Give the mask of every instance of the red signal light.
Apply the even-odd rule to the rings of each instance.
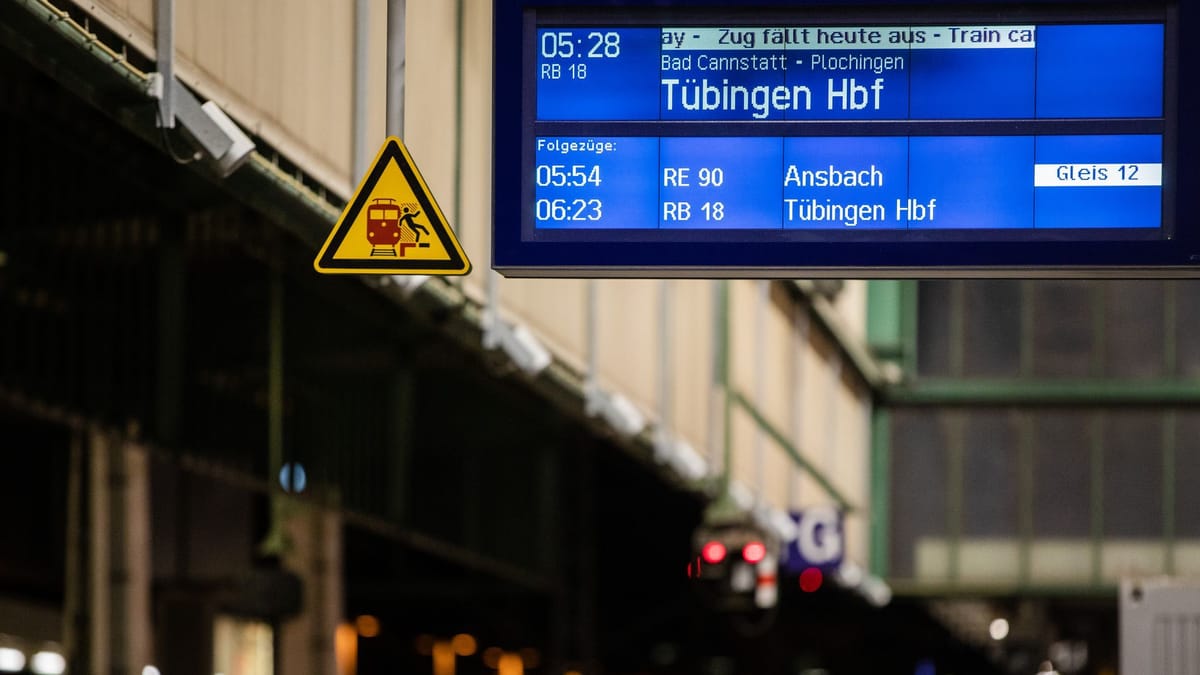
[[[701,556],[704,561],[710,564],[717,564],[723,561],[726,555],[726,548],[721,542],[715,541],[709,541],[702,547]]]
[[[799,580],[800,587],[803,592],[810,593],[819,590],[823,582],[823,574],[819,568],[811,567],[804,570],[801,574]]]
[[[756,541],[752,541],[744,546],[742,552],[743,559],[748,563],[752,564],[756,564],[762,561],[765,557],[766,553],[766,549],[763,543]]]

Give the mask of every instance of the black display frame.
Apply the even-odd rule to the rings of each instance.
[[[864,4],[852,1],[796,2],[764,0],[751,7],[700,0],[660,0],[653,2],[581,0],[496,0],[494,23],[496,92],[510,92],[495,99],[494,120],[493,268],[508,276],[577,277],[753,277],[818,276],[891,278],[939,276],[1032,277],[1108,277],[1151,278],[1200,276],[1200,223],[1193,215],[1200,172],[1185,162],[1200,146],[1200,131],[1179,121],[1200,118],[1196,94],[1184,85],[1188,73],[1200,78],[1200,47],[1179,40],[1196,21],[1194,4],[1183,0],[1132,7],[1108,3],[1054,2],[925,4],[897,1]],[[1148,233],[1083,230],[1000,231],[870,232],[821,231],[809,232],[762,230],[710,231],[669,230],[537,231],[532,226],[535,92],[534,46],[538,25],[740,25],[753,13],[757,24],[853,25],[934,24],[949,22],[999,23],[1161,21],[1164,25],[1163,229]],[[852,126],[870,127],[871,135],[885,135],[902,122],[838,123],[804,122],[806,135],[845,135]],[[603,122],[540,123],[543,134],[609,135],[622,125]],[[923,125],[930,135],[953,135],[955,122],[934,122]],[[723,123],[707,122],[703,133],[721,135]],[[775,125],[795,131],[789,122],[758,122],[764,131]],[[1093,133],[1103,133],[1110,121],[1096,120]],[[1039,121],[1041,134],[1054,126]]]

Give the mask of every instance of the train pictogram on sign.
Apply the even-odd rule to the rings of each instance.
[[[421,214],[415,202],[398,205],[394,199],[383,197],[378,197],[372,200],[368,208],[367,225],[367,238],[372,247],[370,257],[405,257],[408,248],[430,248],[430,242],[421,242],[422,233],[428,237],[430,231],[416,220]]]

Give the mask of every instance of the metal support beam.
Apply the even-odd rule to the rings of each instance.
[[[403,138],[404,130],[405,60],[406,0],[387,0],[387,52],[386,125],[387,135]]]
[[[185,293],[186,271],[184,229],[181,223],[168,222],[164,219],[159,228],[160,236],[158,263],[158,305],[157,376],[155,406],[155,433],[162,445],[173,446],[178,442],[183,404],[185,317],[186,298]]]
[[[1176,546],[1177,534],[1176,511],[1177,489],[1176,471],[1178,451],[1178,413],[1174,410],[1169,410],[1163,413],[1162,451],[1163,493],[1162,497],[1163,533],[1166,547],[1164,565],[1164,572],[1169,575],[1176,574]]]
[[[761,430],[778,445],[780,446],[796,466],[808,473],[845,512],[852,512],[855,508],[833,484],[831,480],[811,462],[805,458],[783,433],[776,429],[754,405],[744,396],[736,390],[729,390],[728,395],[730,412],[735,405],[748,413]]]
[[[276,268],[270,270],[269,288],[268,329],[267,399],[268,409],[268,484],[277,485],[283,465],[284,445],[284,283],[282,270]],[[286,532],[286,497],[276,488],[271,491],[271,522],[267,536],[259,547],[263,555],[282,556],[290,546],[289,538]]]
[[[1091,545],[1091,580],[1094,585],[1103,583],[1102,568],[1102,560],[1104,540],[1104,457],[1105,453],[1104,416],[1097,412],[1090,416],[1089,430],[1090,444],[1090,523]]]
[[[716,283],[716,331],[715,370],[719,394],[722,406],[722,419],[720,494],[727,496],[732,478],[731,472],[732,456],[732,420],[733,398],[730,388],[730,359],[731,355],[730,334],[731,309],[730,304],[730,281],[722,280]]]
[[[1036,435],[1033,417],[1029,412],[1019,412],[1016,417],[1019,431],[1017,454],[1018,476],[1018,507],[1019,561],[1018,578],[1022,586],[1031,584],[1032,566],[1032,550],[1035,533],[1034,499],[1036,486],[1036,473],[1035,451]]]
[[[1016,405],[1140,406],[1170,405],[1185,406],[1200,406],[1200,380],[1163,379],[1142,381],[1095,379],[954,379],[926,378],[914,382],[883,388],[881,392],[883,403],[890,405],[917,406],[993,406]]]
[[[792,352],[794,365],[791,376],[793,390],[792,394],[791,437],[795,446],[800,448],[805,426],[811,419],[804,394],[804,383],[806,379],[806,356],[811,348],[810,336],[811,319],[809,313],[798,308],[794,314],[792,341],[794,345]],[[787,507],[792,508],[798,506],[801,500],[801,472],[791,467],[787,487]]]
[[[951,411],[946,418],[947,435],[946,460],[947,464],[946,493],[947,510],[946,515],[946,528],[949,545],[947,567],[949,580],[958,581],[961,575],[961,551],[965,520],[965,457],[967,449],[966,434],[967,419],[965,413],[960,411]]]
[[[370,0],[355,0],[354,58],[352,144],[352,183],[355,183],[363,177],[368,169],[370,160],[367,147],[367,128],[369,116],[367,106],[369,97],[368,74],[369,68]]]
[[[901,298],[903,281],[895,280],[872,280],[868,282],[868,312],[867,329],[868,343],[877,357],[888,360],[900,360],[904,352],[903,338],[901,329],[903,308]]]
[[[393,413],[389,416],[387,466],[390,488],[386,500],[387,518],[404,527],[409,524],[410,506],[409,496],[411,488],[411,459],[413,448],[413,432],[415,416],[415,388],[414,375],[410,366],[403,363],[392,375],[388,408]]]
[[[553,580],[553,588],[549,599],[547,616],[549,641],[549,651],[546,672],[559,673],[566,671],[566,656],[571,620],[568,603],[569,595],[563,572],[564,541],[561,456],[557,445],[550,444],[536,449],[538,465],[538,483],[540,490],[540,497],[538,506],[539,536],[538,568],[542,574]]]
[[[766,339],[767,328],[766,321],[766,314],[770,291],[770,280],[759,280],[754,282],[756,291],[753,309],[753,321],[754,330],[752,362],[753,366],[753,395],[756,405],[766,399],[766,354],[767,350]],[[753,481],[755,489],[759,491],[760,496],[766,492],[766,482],[765,439],[762,430],[758,429],[754,434],[752,443],[753,457]]]
[[[88,516],[85,507],[85,480],[88,462],[85,447],[86,443],[84,432],[75,428],[71,433],[68,464],[63,619],[62,638],[68,673],[87,673],[90,669],[88,656],[90,652],[87,615],[87,555],[84,523]]]
[[[891,478],[891,412],[885,408],[877,407],[872,411],[871,432],[872,436],[871,455],[870,569],[872,574],[885,579],[890,571],[890,532],[891,528],[890,513]]]
[[[600,672],[599,659],[597,616],[598,612],[597,527],[598,518],[596,485],[595,448],[588,446],[576,454],[573,486],[575,522],[573,526],[575,559],[575,614],[574,621],[576,670],[585,673]]]
[[[273,481],[283,467],[284,439],[284,300],[285,286],[281,270],[272,269],[269,284],[269,315],[268,336],[269,341],[268,372],[268,439],[269,459],[268,480]]]
[[[865,343],[848,329],[830,301],[818,291],[811,280],[790,281],[790,288],[807,302],[807,309],[817,328],[830,338],[845,358],[847,363],[863,380],[873,390],[886,382],[884,371]],[[909,311],[905,305],[905,312]]]
[[[155,33],[157,67],[164,86],[159,100],[158,125],[168,129],[175,128],[175,88],[171,85],[175,80],[173,72],[174,40],[174,0],[156,0]]]
[[[120,547],[119,537],[111,536],[120,526],[112,521],[112,488],[108,447],[109,439],[101,431],[91,430],[87,442],[88,467],[87,506],[87,613],[89,621],[87,644],[89,649],[87,659],[90,675],[110,675],[112,671],[112,550]]]
[[[586,369],[584,376],[584,393],[585,411],[590,416],[599,414],[600,408],[599,392],[598,355],[599,349],[598,328],[599,316],[598,293],[598,282],[594,279],[590,279],[585,282],[585,347]]]
[[[464,162],[464,95],[465,11],[463,0],[456,0],[456,14],[455,51],[456,57],[454,123],[454,147],[453,192],[452,198],[453,212],[450,218],[452,231],[457,233],[463,218],[463,182],[462,169]],[[454,277],[454,282],[461,281],[461,278]]]
[[[661,454],[674,435],[673,422],[673,397],[674,371],[672,365],[672,355],[673,333],[672,329],[673,307],[671,289],[671,281],[664,279],[659,282],[659,388],[658,396],[659,420],[656,442],[657,459],[661,462],[664,458]]]

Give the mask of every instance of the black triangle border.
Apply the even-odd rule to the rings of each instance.
[[[360,270],[469,271],[469,266],[460,254],[458,247],[448,234],[448,226],[432,196],[419,178],[414,167],[395,140],[389,139],[378,160],[356,194],[354,200],[337,224],[318,263],[320,268],[326,270]],[[373,192],[389,161],[395,161],[417,198],[423,213],[429,216],[430,223],[450,258],[444,261],[428,260],[418,260],[404,261],[399,259],[361,260],[333,259],[362,209]]]

